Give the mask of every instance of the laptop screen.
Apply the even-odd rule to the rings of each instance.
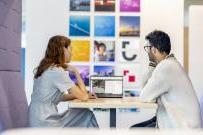
[[[104,94],[102,93],[109,94],[123,94],[123,77],[121,76],[106,77],[100,76],[92,76],[90,79],[90,83],[91,91],[95,93],[96,93],[100,94],[98,93]]]

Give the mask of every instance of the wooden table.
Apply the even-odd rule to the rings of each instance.
[[[90,99],[87,101],[83,101],[76,99],[77,100],[68,101],[69,105],[69,108],[101,108],[110,109],[110,127],[116,127],[116,108],[150,108],[155,109],[157,108],[157,104],[153,102],[145,102],[141,100],[137,97],[126,97],[124,98],[104,98]]]

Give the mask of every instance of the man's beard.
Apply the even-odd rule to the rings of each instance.
[[[148,55],[149,55],[149,61],[154,62],[156,63],[156,59],[154,55],[153,53],[152,55],[151,51]]]

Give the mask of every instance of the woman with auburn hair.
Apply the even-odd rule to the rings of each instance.
[[[41,61],[39,65],[35,70],[33,91],[31,99],[31,102],[29,106],[29,125],[32,127],[98,127],[98,125],[93,112],[88,109],[69,109],[62,113],[58,113],[57,105],[59,102],[71,100],[76,99],[84,100],[88,100],[88,98],[96,98],[94,95],[88,94],[83,81],[77,69],[65,63],[69,63],[71,59],[71,48],[70,41],[67,37],[61,36],[55,36],[50,39],[45,53],[45,57]],[[77,85],[71,80],[69,76],[69,72],[73,73],[77,79]]]

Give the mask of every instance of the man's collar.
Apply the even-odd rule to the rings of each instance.
[[[170,54],[166,56],[165,59],[171,58],[175,58],[174,54]]]

